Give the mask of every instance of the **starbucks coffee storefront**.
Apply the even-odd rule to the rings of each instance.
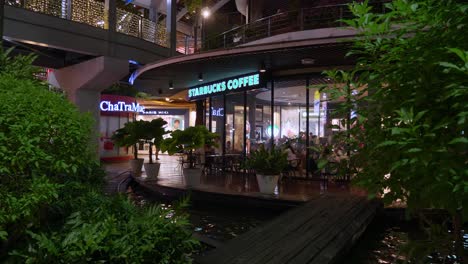
[[[307,163],[305,157],[311,156],[308,147],[313,144],[327,144],[334,131],[328,126],[339,120],[329,114],[336,104],[327,100],[327,95],[319,91],[314,85],[327,85],[329,80],[318,75],[310,76],[296,76],[281,78],[273,78],[261,72],[256,72],[228,78],[188,88],[188,99],[194,101],[203,101],[204,122],[209,130],[222,135],[221,148],[223,154],[232,153],[247,155],[262,145],[268,148],[274,145],[285,147],[290,144],[294,147],[296,154],[303,159],[303,164]],[[308,166],[303,165],[303,175],[310,175]]]

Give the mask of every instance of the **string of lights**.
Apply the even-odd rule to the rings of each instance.
[[[7,4],[12,6],[21,7],[29,10],[70,20],[100,28],[105,28],[105,11],[104,2],[89,0],[72,0],[71,2],[59,0],[8,0]],[[155,22],[143,17],[139,14],[133,13],[117,7],[116,14],[116,30],[117,32],[129,35],[167,47],[168,44],[165,25]]]

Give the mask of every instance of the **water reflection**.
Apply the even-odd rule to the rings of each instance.
[[[198,208],[190,207],[185,210],[189,215],[189,219],[194,232],[218,241],[223,242],[236,237],[256,227],[260,224],[272,219],[280,213],[264,210],[258,211],[237,209],[233,208],[224,208],[214,207]],[[142,205],[155,203],[159,204],[165,210],[170,210],[166,217],[169,218],[173,217],[176,212],[172,208],[174,207],[167,201],[161,200],[157,197],[150,195],[136,185],[133,188],[129,187],[128,193],[133,201],[138,205]]]
[[[417,231],[416,223],[397,220],[382,214],[375,218],[362,237],[351,250],[349,255],[344,258],[343,264],[371,264],[420,263],[413,260],[408,260],[405,254],[402,250],[402,246],[408,243]],[[260,225],[277,217],[281,213],[266,211],[258,211],[243,210],[235,208],[228,208],[212,207],[207,205],[202,208],[188,208],[186,212],[188,213],[193,232],[220,242],[225,242],[259,226]],[[134,191],[132,190],[132,198],[137,204],[160,203],[163,208],[171,211],[170,217],[173,217],[174,213],[172,204],[147,194],[136,186]],[[422,263],[443,264],[452,264],[459,263],[455,255],[446,255],[439,253],[435,253],[428,256]],[[464,246],[468,249],[468,234],[464,234]]]

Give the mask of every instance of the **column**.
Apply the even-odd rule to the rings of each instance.
[[[75,104],[81,112],[88,112],[93,116],[95,123],[92,140],[91,144],[98,146],[98,139],[100,122],[100,111],[99,107],[101,91],[125,77],[129,70],[127,61],[103,56],[54,71],[48,75],[48,82],[54,86],[64,90],[69,100]]]
[[[107,56],[115,56],[115,35],[117,24],[116,4],[116,0],[105,0],[104,11],[104,29],[107,29],[108,36],[107,39]]]
[[[167,0],[167,8],[166,12],[167,16],[166,19],[166,33],[168,36],[170,52],[170,55],[173,56],[176,54],[176,46],[177,42],[176,35],[176,19],[177,5],[177,1],[175,0]]]

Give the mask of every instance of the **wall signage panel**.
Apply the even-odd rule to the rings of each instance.
[[[139,103],[128,103],[120,101],[115,102],[107,101],[101,101],[100,104],[100,110],[106,112],[131,112],[140,113],[144,111],[144,107],[139,105]]]
[[[189,88],[188,93],[188,100],[194,100],[214,96],[231,93],[263,87],[265,83],[263,76],[259,73],[250,73],[250,74],[232,77],[220,80]]]
[[[144,112],[144,107],[137,102],[135,98],[126,96],[115,95],[101,94],[101,100],[99,104],[99,108],[101,112],[101,115],[110,116],[125,116],[129,114],[136,114]]]
[[[146,108],[143,110],[145,111],[139,114],[146,115],[183,115],[187,113],[187,109],[166,109],[150,108]]]

